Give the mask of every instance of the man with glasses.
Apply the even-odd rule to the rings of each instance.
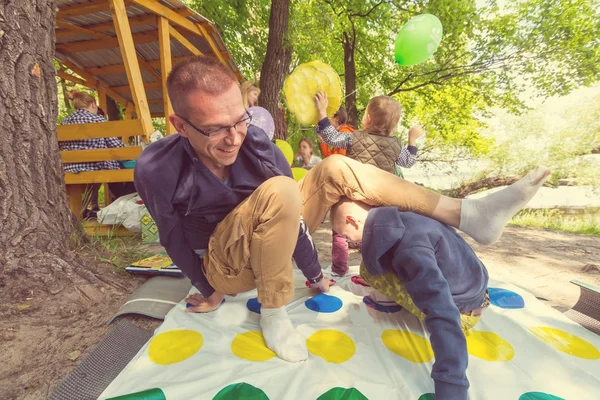
[[[161,242],[174,262],[201,292],[185,299],[194,306],[187,311],[210,312],[219,307],[226,294],[231,295],[258,288],[258,300],[262,305],[260,323],[267,346],[288,362],[299,362],[308,357],[305,341],[294,329],[285,309],[294,293],[292,256],[306,277],[323,292],[329,289],[329,281],[324,279],[314,245],[301,218],[302,203],[298,185],[292,178],[291,168],[282,154],[261,129],[249,124],[251,118],[244,106],[239,86],[230,71],[213,58],[195,57],[176,65],[168,77],[167,86],[175,114],[168,117],[178,132],[149,146],[137,160],[135,172],[135,184],[150,213],[158,226]]]
[[[481,243],[489,244],[498,239],[507,221],[528,202],[544,181],[549,171],[538,168],[508,188],[482,199],[462,200],[445,197],[371,166],[340,156],[332,155],[312,169],[298,186],[293,179],[290,167],[282,153],[268,138],[262,129],[249,124],[250,118],[244,107],[239,86],[233,74],[221,63],[209,57],[193,57],[173,67],[167,81],[167,88],[175,113],[168,118],[179,132],[148,146],[139,157],[135,169],[135,186],[159,229],[161,242],[172,259],[201,293],[187,298],[193,312],[209,312],[218,308],[227,293],[231,295],[257,288],[259,301],[262,305],[260,323],[267,346],[281,358],[291,362],[303,361],[308,357],[305,341],[294,329],[285,308],[293,296],[292,256],[307,279],[323,293],[329,290],[329,281],[323,277],[316,251],[309,233],[317,229],[330,207],[338,202],[342,196],[376,205],[392,206],[424,215],[462,230]]]

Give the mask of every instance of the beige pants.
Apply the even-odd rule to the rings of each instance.
[[[301,199],[297,183],[291,178],[281,176],[269,179],[260,186],[245,200],[236,207],[217,227],[210,239],[208,249],[204,259],[204,270],[209,283],[219,292],[230,295],[250,290],[254,288],[258,288],[258,300],[265,308],[276,308],[284,306],[290,301],[294,293],[292,262],[292,254],[296,245],[300,223]]]
[[[430,216],[439,201],[439,195],[372,166],[361,163],[340,155],[332,155],[314,167],[298,185],[289,177],[275,177],[268,180],[228,215],[217,227],[210,240],[203,267],[209,283],[219,292],[231,295],[257,288],[259,302],[266,308],[283,307],[293,298],[292,256],[297,241],[301,212],[310,231],[314,232],[323,220],[327,211],[343,196],[377,205],[392,206]]]
[[[313,168],[300,183],[300,188],[303,202],[302,214],[311,233],[317,229],[330,207],[339,201],[340,197],[345,196],[353,200],[362,201],[373,205],[386,206],[393,206],[405,211],[411,211],[430,217],[440,199],[440,195],[373,166],[364,164],[340,155],[332,155]]]

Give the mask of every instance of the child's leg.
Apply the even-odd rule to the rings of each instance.
[[[380,295],[370,296],[375,301],[379,300],[383,301],[387,300],[381,295],[391,299],[421,320],[425,319],[425,314],[419,310],[408,293],[406,291],[402,282],[401,282],[393,271],[388,271],[382,275],[374,276],[369,273],[363,263],[361,263],[360,270],[360,274],[366,282],[370,284]]]
[[[332,271],[340,276],[344,276],[348,271],[348,244],[346,238],[340,234],[332,230]]]
[[[549,172],[546,168],[536,168],[520,181],[501,191],[482,199],[472,200],[452,199],[430,191],[418,185],[411,183],[379,169],[342,156],[332,155],[313,168],[300,183],[303,203],[302,213],[311,233],[317,228],[329,208],[339,201],[340,197],[345,196],[353,200],[381,206],[393,206],[406,211],[412,211],[432,218],[460,229],[481,243],[488,244],[498,239],[509,219],[530,200],[543,183]]]
[[[401,306],[421,320],[424,320],[425,315],[414,303],[411,297],[406,290],[402,282],[393,271],[388,271],[382,275],[374,276],[369,273],[361,262],[360,271],[360,275],[377,291],[370,294],[371,301],[389,308],[389,301],[392,300]],[[481,316],[470,316],[460,313],[461,329],[466,333],[479,322]]]

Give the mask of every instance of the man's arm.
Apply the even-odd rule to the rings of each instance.
[[[318,276],[321,272],[321,266],[318,259],[318,254],[304,220],[301,217],[297,243],[293,255],[293,257],[298,267],[303,273],[307,279],[312,279]],[[280,149],[273,145],[275,147],[276,161],[278,169],[285,175],[289,177],[292,177],[291,169]]]
[[[307,227],[303,219],[301,219],[297,243],[293,255],[293,257],[298,267],[307,279],[312,279],[318,276],[321,272],[321,265],[318,259],[318,254]]]
[[[393,260],[393,268],[399,275],[416,306],[426,315],[425,323],[430,335],[431,344],[435,355],[435,360],[432,370],[432,377],[435,382],[435,396],[444,399],[467,399],[467,392],[469,385],[466,375],[468,360],[465,337],[460,324],[460,313],[454,302],[447,282],[439,268],[432,248],[418,246],[407,249],[396,249]]]
[[[160,241],[173,261],[191,281],[206,299],[215,292],[204,275],[199,257],[187,242],[182,226],[176,211],[170,201],[164,197],[165,189],[155,185],[156,181],[152,175],[152,171],[147,166],[142,153],[136,165],[134,173],[134,182],[138,192],[159,230]]]

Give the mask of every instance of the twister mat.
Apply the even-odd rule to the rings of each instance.
[[[163,400],[207,399],[212,400],[254,399],[259,400],[307,399],[314,400],[375,400],[388,399],[433,400],[433,381],[430,377],[433,354],[425,326],[405,310],[390,314],[375,311],[364,304],[361,298],[371,290],[352,282],[351,276],[359,273],[355,266],[345,278],[339,278],[328,294],[317,294],[305,287],[305,280],[299,271],[295,271],[296,295],[287,308],[294,324],[307,341],[309,360],[298,364],[290,364],[278,358],[265,346],[259,327],[260,306],[253,291],[229,298],[216,312],[208,314],[186,313],[183,302],[174,307],[151,339],[101,395],[100,399]],[[600,399],[600,338],[536,299],[526,291],[508,283],[491,278],[489,285],[492,305],[484,313],[481,320],[467,337],[469,357],[468,377],[471,384],[468,399],[561,400]]]

